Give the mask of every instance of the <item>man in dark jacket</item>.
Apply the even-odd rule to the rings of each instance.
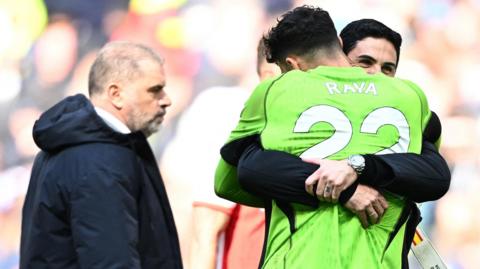
[[[165,268],[182,268],[178,238],[166,191],[153,154],[146,138],[158,129],[171,102],[164,90],[165,78],[162,59],[151,49],[137,44],[125,42],[114,42],[108,44],[101,50],[90,71],[89,78],[90,101],[82,95],[68,97],[45,112],[35,124],[33,134],[35,142],[42,150],[36,157],[23,211],[20,268]]]

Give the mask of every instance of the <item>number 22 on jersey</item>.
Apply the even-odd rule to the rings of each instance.
[[[325,122],[333,126],[334,130],[333,135],[309,148],[301,154],[301,157],[312,158],[326,158],[339,152],[349,145],[353,136],[357,133],[362,134],[377,134],[382,126],[391,125],[398,130],[399,137],[397,141],[389,147],[379,151],[375,154],[400,153],[407,152],[410,142],[410,128],[407,120],[400,110],[390,107],[383,107],[372,110],[362,121],[359,130],[354,130],[351,121],[344,112],[334,106],[328,105],[318,105],[309,108],[302,113],[296,122],[294,129],[294,133],[308,133],[313,126],[318,123]]]

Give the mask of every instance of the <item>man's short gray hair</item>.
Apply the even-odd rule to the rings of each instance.
[[[152,49],[144,45],[136,43],[124,41],[114,41],[106,44],[100,51],[90,69],[88,87],[90,96],[97,94],[102,93],[106,83],[114,81],[122,81],[129,80],[136,77],[141,74],[141,71],[138,63],[143,60],[152,60],[158,62],[159,64],[163,64],[163,59]]]

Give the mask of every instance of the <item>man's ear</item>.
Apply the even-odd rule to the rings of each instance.
[[[123,108],[124,104],[124,102],[123,97],[121,93],[122,89],[116,84],[110,84],[107,89],[107,95],[109,100],[115,108],[119,109]]]
[[[340,44],[340,47],[343,48],[343,41],[341,37],[339,36],[337,37]]]
[[[301,61],[297,56],[291,55],[292,56],[287,56],[285,60],[288,70],[297,70],[301,69]]]
[[[287,66],[289,67],[289,70],[297,70],[306,71],[310,69],[311,69],[311,65],[305,58],[295,55],[288,55],[285,61]]]

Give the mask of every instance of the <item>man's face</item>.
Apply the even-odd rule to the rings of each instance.
[[[351,60],[353,65],[361,67],[365,69],[368,74],[373,74],[381,72],[388,76],[394,77],[396,72],[397,53],[393,45],[387,40],[383,38],[377,38],[367,37],[365,39],[358,41],[356,45],[347,55]]]
[[[158,130],[163,120],[167,107],[171,105],[171,101],[164,90],[165,84],[165,77],[163,65],[151,60],[144,60],[139,62],[141,73],[126,83],[125,88],[125,103],[124,112],[127,120],[126,125],[133,131],[142,131],[147,137]]]

